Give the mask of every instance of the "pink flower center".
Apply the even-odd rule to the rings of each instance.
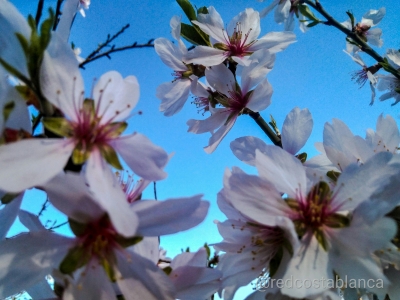
[[[249,31],[243,35],[243,33],[241,29],[241,24],[237,23],[231,36],[229,36],[226,32],[225,41],[225,45],[224,50],[227,50],[226,56],[233,56],[242,57],[247,55],[251,55],[252,52],[248,50],[252,44],[253,44],[257,41],[256,40],[248,42],[248,37],[252,29],[249,29]]]

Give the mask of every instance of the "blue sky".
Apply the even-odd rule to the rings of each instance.
[[[143,115],[135,115],[129,121],[128,132],[136,131],[146,135],[155,143],[174,155],[166,169],[169,175],[166,180],[157,183],[157,193],[159,200],[201,194],[211,203],[209,214],[204,223],[192,230],[174,236],[161,238],[161,244],[172,257],[188,246],[195,251],[206,242],[215,243],[221,240],[213,220],[224,220],[224,215],[217,210],[216,196],[222,185],[222,179],[225,168],[239,166],[249,173],[256,171],[237,160],[230,151],[229,143],[236,138],[249,135],[256,136],[270,143],[250,117],[242,115],[214,153],[208,156],[202,149],[208,142],[209,134],[196,135],[187,133],[187,120],[204,118],[189,100],[179,114],[166,118],[158,109],[160,102],[154,95],[158,84],[172,80],[171,70],[163,64],[152,47],[113,54],[111,60],[104,58],[87,65],[83,73],[87,90],[90,91],[93,80],[109,70],[118,70],[123,76],[136,75],[142,92],[136,111],[142,111]],[[314,130],[304,150],[311,157],[317,154],[313,144],[322,140],[323,124],[337,117],[345,122],[355,134],[365,136],[366,128],[375,128],[376,119],[381,113],[390,114],[398,120],[400,106],[390,106],[392,99],[382,103],[378,100],[370,107],[370,90],[367,83],[361,90],[351,79],[350,73],[360,68],[341,50],[345,49],[345,36],[334,28],[318,25],[304,35],[296,28],[297,42],[277,55],[274,70],[267,75],[274,89],[271,106],[261,113],[267,121],[271,113],[281,129],[285,116],[293,107],[308,108],[314,117]],[[187,22],[184,15],[174,0],[143,1],[128,1],[124,0],[104,1],[94,0],[84,18],[78,14],[69,40],[82,50],[81,56],[85,57],[110,34],[117,32],[121,27],[129,23],[130,27],[115,43],[118,47],[136,42],[140,44],[159,37],[171,39],[169,21],[173,15],[183,15],[183,21]],[[383,6],[387,8],[385,19],[377,26],[383,29],[384,46],[376,51],[382,55],[389,48],[400,49],[400,28],[398,24],[398,13],[400,6],[398,0],[382,0],[336,1],[320,0],[322,4],[330,14],[340,21],[347,20],[346,10],[351,10],[358,21],[370,9],[378,9]],[[226,25],[230,19],[249,6],[259,11],[272,1],[240,0],[200,1],[194,0],[193,4],[199,7],[213,5],[221,15]],[[261,21],[261,35],[274,31],[281,31],[283,27],[274,23],[273,16],[269,15]],[[36,1],[12,0],[23,14],[36,13]],[[25,199],[24,208],[38,212],[43,196],[35,195],[34,199]],[[152,186],[144,192],[144,198],[150,199],[154,196]],[[50,211],[44,216],[43,221],[54,217]],[[365,63],[370,64],[375,63],[364,54]],[[56,0],[49,1],[45,4],[55,6]],[[234,299],[244,299],[243,292]]]

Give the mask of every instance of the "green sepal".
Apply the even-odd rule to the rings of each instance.
[[[51,33],[54,22],[54,20],[55,16],[53,11],[50,7],[49,12],[49,18],[48,18],[44,21],[43,22],[40,28],[40,42],[41,50],[44,51],[47,47],[50,41],[51,37]]]
[[[396,92],[400,94],[400,87],[397,87],[393,90]]]
[[[313,27],[319,24],[321,22],[314,21],[312,22],[308,23],[310,24],[305,25],[309,28]]]
[[[100,152],[104,159],[113,167],[119,170],[123,170],[123,168],[119,160],[118,156],[116,152],[111,146],[107,145],[102,145],[100,148]]]
[[[201,7],[197,9],[197,14],[207,14],[209,13],[207,8],[208,7],[205,6]]]
[[[111,282],[116,282],[116,279],[115,272],[112,265],[107,259],[101,259],[101,265],[102,265],[104,270]]]
[[[106,131],[108,128],[112,128],[112,134],[111,136],[116,138],[117,137],[118,137],[124,132],[128,125],[128,123],[126,122],[114,122],[116,123],[112,123],[105,128]]]
[[[197,45],[207,45],[207,43],[204,39],[198,32],[195,28],[196,27],[183,23],[181,23],[181,36],[185,39],[192,44]]]
[[[46,117],[42,119],[43,125],[47,130],[48,130],[60,136],[65,137],[71,137],[73,129],[69,122],[65,118],[55,117]]]
[[[90,151],[86,149],[82,149],[82,148],[78,146],[73,150],[72,157],[71,156],[73,164],[78,165],[80,165],[84,164],[89,157],[90,155]]]
[[[209,259],[211,254],[211,251],[207,243],[205,243],[204,246],[205,249],[207,254],[207,259]]]
[[[301,153],[297,155],[296,154],[296,158],[297,158],[303,163],[305,163],[307,158],[307,154],[308,153],[304,152],[302,153]]]
[[[275,275],[279,267],[283,257],[283,250],[281,246],[274,256],[270,261],[269,266],[269,276],[272,277]]]
[[[16,36],[24,52],[26,57],[29,55],[29,43],[27,39],[20,33],[16,33]]]
[[[168,275],[172,272],[172,268],[169,266],[166,267],[162,269],[166,275]]]
[[[80,268],[86,264],[90,261],[91,256],[86,249],[82,246],[79,245],[75,247],[69,250],[69,251],[63,260],[60,264],[59,270],[64,274],[71,274],[76,270]]]
[[[325,251],[328,251],[328,243],[322,230],[319,229],[314,231],[314,234],[318,242]]]
[[[331,193],[329,185],[325,182],[324,181],[320,181],[318,184],[313,187],[312,188],[309,193],[310,194],[314,195],[314,199],[315,199],[317,204],[322,204],[322,202],[328,200],[326,199],[330,199],[330,195]]]
[[[9,102],[4,105],[3,111],[3,115],[4,121],[7,121],[9,117],[15,106],[15,103],[12,101]]]
[[[214,48],[225,51],[229,50],[229,48],[223,43],[215,43],[213,46]]]
[[[269,124],[273,129],[278,137],[279,136],[281,135],[281,134],[278,127],[275,119],[273,117],[271,113],[270,116],[271,122],[270,120]]]
[[[75,235],[75,236],[79,237],[84,235],[87,232],[88,228],[88,224],[86,224],[80,223],[70,218],[68,218],[68,220],[70,228]]]
[[[176,1],[190,21],[194,20],[198,20],[197,19],[196,13],[190,1],[186,0],[176,0]]]
[[[115,237],[115,241],[124,248],[126,248],[134,245],[137,244],[143,240],[143,237],[139,236],[136,236],[128,238],[121,236],[120,237],[119,235]]]
[[[353,13],[350,11],[346,11],[346,13],[349,17],[351,21],[351,25],[353,29],[355,26],[355,19]]]
[[[6,193],[1,199],[1,203],[4,204],[8,204],[12,202],[19,194],[20,193]]]
[[[330,171],[328,171],[326,175],[328,175],[326,176],[335,182],[337,182],[338,179],[341,174],[342,173],[332,170]]]
[[[324,222],[325,225],[331,228],[344,228],[349,226],[351,221],[350,217],[340,214],[337,213],[327,216]]]
[[[36,31],[36,22],[34,17],[30,14],[29,15],[27,19],[27,22],[30,27],[32,31]]]
[[[32,82],[21,73],[16,69],[1,58],[0,59],[0,63],[4,68],[9,73],[14,76],[16,77],[26,84]]]
[[[313,13],[308,6],[304,4],[299,4],[298,7],[302,15],[303,15],[310,20],[317,22],[318,22],[322,21],[318,19]]]

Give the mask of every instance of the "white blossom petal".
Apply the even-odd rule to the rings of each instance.
[[[161,99],[162,101],[160,105],[159,110],[164,113],[165,116],[171,116],[177,113],[182,109],[188,98],[191,86],[191,79],[177,79],[172,82],[168,82],[164,83],[157,87],[157,92],[156,94],[157,98]]]

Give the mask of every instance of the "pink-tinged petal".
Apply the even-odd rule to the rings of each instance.
[[[175,299],[175,289],[172,283],[162,270],[152,262],[136,254],[131,252],[126,255],[117,251],[116,256],[118,264],[118,270],[115,270],[122,276],[117,276],[117,284],[126,300],[136,300],[140,299],[153,300],[171,300]]]
[[[268,82],[267,78],[264,78],[257,86],[253,91],[246,106],[248,108],[253,111],[258,112],[263,110],[267,108],[271,103],[271,99],[273,91],[271,84]]]
[[[151,237],[145,236],[140,242],[128,248],[129,251],[137,254],[151,261],[155,264],[159,263],[160,254],[159,241],[159,237],[157,236]]]
[[[367,200],[372,196],[384,190],[389,182],[389,178],[399,173],[396,167],[388,164],[392,158],[392,154],[386,152],[382,152],[375,155],[361,166],[352,165],[345,169],[338,179],[336,195],[332,203],[333,207],[339,206],[341,210],[352,210],[356,207],[363,201]]]
[[[24,210],[20,210],[18,216],[21,223],[31,232],[37,231],[46,230],[46,229],[42,224],[39,219],[38,216],[34,215],[33,214],[29,212]]]
[[[223,125],[210,137],[208,146],[204,147],[204,151],[209,154],[210,154],[215,151],[215,150],[219,144],[233,126],[237,118],[237,117],[236,113],[235,115],[231,115],[231,119]]]
[[[165,64],[169,67],[175,71],[187,71],[188,69],[182,61],[183,59],[181,50],[169,40],[165,38],[159,38],[154,41],[154,45],[156,53],[160,56],[160,58],[163,62]]]
[[[383,43],[383,41],[381,38],[382,33],[382,29],[378,28],[373,28],[375,29],[370,29],[366,34],[367,39],[369,44],[379,47],[382,47]]]
[[[70,31],[77,11],[79,6],[80,0],[66,0],[63,6],[62,13],[60,20],[57,27],[57,31],[63,39],[67,43],[70,35]]]
[[[30,115],[26,102],[17,91],[14,86],[8,84],[6,75],[1,70],[0,73],[1,79],[0,86],[0,90],[3,92],[0,96],[0,105],[1,109],[0,124],[0,132],[4,131],[3,130],[3,126],[9,128],[18,130],[22,129],[30,133],[32,129]],[[4,125],[3,113],[2,110],[4,105],[9,102],[13,102],[14,106],[7,120]]]
[[[299,252],[294,254],[293,258],[289,262],[286,273],[283,278],[283,282],[288,282],[288,280],[292,280],[293,284],[285,284],[282,289],[282,294],[297,298],[307,298],[310,296],[316,295],[328,289],[326,285],[314,285],[308,286],[296,284],[296,280],[302,283],[306,280],[311,283],[322,278],[326,280],[333,280],[333,276],[332,267],[329,260],[328,253],[320,245],[314,235],[309,232],[302,239],[302,245]]]
[[[400,133],[395,120],[389,114],[385,117],[381,114],[378,119],[377,122],[376,129],[376,133],[383,139],[381,140],[384,144],[384,146],[385,150],[394,153],[396,152],[400,142]]]
[[[63,294],[63,300],[88,299],[104,300],[108,300],[116,298],[115,292],[109,278],[108,277],[99,261],[96,259],[92,259],[85,267],[84,271],[80,273],[79,277],[77,279],[74,283],[70,282],[65,290]]]
[[[278,6],[275,11],[274,15],[274,19],[276,23],[280,24],[286,21],[289,17],[290,10],[291,6],[291,1],[289,0],[283,0],[285,1],[280,1]]]
[[[202,195],[198,195],[190,198],[185,198],[171,199],[163,201],[156,201],[144,200],[136,202],[132,204],[132,209],[137,215],[139,219],[139,223],[138,234],[145,236],[158,236],[175,233],[189,229],[197,225],[203,221],[207,213],[209,207],[209,203],[201,200]]]
[[[249,51],[253,51],[254,52],[263,48],[267,49],[272,53],[280,52],[281,51],[285,49],[291,44],[295,42],[295,38],[296,38],[295,34],[291,32],[271,32],[258,39],[251,47],[250,45]]]
[[[62,172],[55,177],[42,187],[46,192],[51,203],[59,210],[74,220],[84,224],[92,222],[99,219],[105,212],[94,199],[86,183],[86,179],[83,174],[67,173]]]
[[[210,117],[204,120],[196,120],[192,119],[186,122],[189,127],[187,131],[192,133],[199,134],[207,132],[214,132],[214,130],[222,126],[227,120],[230,114],[230,110],[223,108],[217,108]]]
[[[274,65],[275,59],[275,55],[270,53],[268,49],[262,49],[253,53],[250,57],[250,64],[243,68],[241,75],[241,89],[243,94],[245,94],[253,87],[260,83],[265,77],[272,69]]]
[[[307,186],[307,182],[305,170],[300,161],[284,150],[276,146],[270,146],[268,145],[263,153],[256,149],[256,166],[260,176],[274,185],[277,190],[282,193],[286,193],[291,198],[297,199],[305,194]]]
[[[247,8],[242,12],[231,20],[227,28],[228,33],[231,37],[235,30],[242,32],[241,41],[242,44],[247,44],[255,40],[259,35],[261,30],[260,27],[260,19],[259,12],[255,11],[251,8]]]
[[[229,187],[223,189],[224,194],[233,206],[242,214],[248,218],[266,226],[276,226],[277,217],[282,217],[287,215],[291,211],[288,207],[281,199],[280,193],[269,183],[258,176],[253,175],[249,175],[242,173],[244,174],[233,174],[229,179]]]
[[[205,248],[206,247],[202,247],[196,252],[184,252],[178,255],[172,260],[170,265],[172,269],[175,269],[179,267],[188,266],[199,267],[203,267],[207,266],[207,252]]]
[[[205,46],[196,46],[193,50],[189,51],[188,52],[184,59],[183,59],[185,63],[189,64],[191,63],[196,64],[200,64],[206,66],[213,66],[221,64],[227,57],[224,53],[226,53],[222,50]]]
[[[174,284],[177,290],[176,298],[179,299],[192,300],[205,299],[211,297],[220,287],[220,280],[219,280],[222,276],[222,272],[218,270],[205,267],[183,266],[178,268],[173,268],[173,270],[170,274],[169,277]]]
[[[130,76],[123,78],[120,73],[113,71],[109,71],[101,76],[99,80],[96,84],[93,90],[93,99],[95,102],[95,108],[98,116],[102,117],[101,123],[105,123],[109,121],[114,122],[122,121],[126,120],[137,103],[139,98],[139,85],[135,76]]]
[[[295,21],[294,14],[291,13],[287,19],[285,20],[284,25],[284,31],[293,31],[295,26]],[[300,23],[300,28],[302,32],[306,31],[303,29],[304,27],[307,28],[302,22],[298,22]]]
[[[198,18],[198,21],[192,21],[192,23],[197,25],[207,34],[218,41],[218,42],[225,43],[226,39],[226,38],[224,34],[225,30],[224,29],[224,24],[222,19],[220,15],[215,9],[213,6],[209,6],[211,7],[208,7],[208,14],[199,14],[197,18]]]
[[[138,225],[138,220],[137,216],[130,208],[125,195],[115,174],[111,170],[98,151],[93,151],[88,160],[86,170],[86,177],[90,190],[93,194],[93,198],[108,214],[115,229],[124,236],[131,237],[135,235]]]
[[[187,49],[185,45],[180,38],[181,28],[181,21],[182,17],[180,16],[173,16],[170,21],[171,33],[171,34],[174,38],[174,39],[178,41],[180,50],[183,55],[184,55],[187,53]]]
[[[73,244],[75,240],[54,234],[48,231],[41,231],[39,232],[33,232],[25,234],[21,234],[14,238],[5,240],[0,243],[0,297],[4,298],[10,295],[15,294],[43,280],[45,276],[51,273],[53,269],[58,267],[61,261],[66,255],[68,250]]]
[[[191,87],[191,91],[194,95],[199,97],[203,97],[207,98],[209,96],[208,87],[204,84],[202,82],[198,81],[198,77],[195,77],[192,82]]]
[[[171,116],[179,112],[183,107],[187,99],[188,99],[191,85],[191,79],[178,79],[172,82],[167,82],[162,84],[158,86],[156,94],[157,98],[161,99],[162,101],[160,105],[159,110],[164,113],[165,116]]]
[[[110,144],[121,156],[134,173],[147,180],[151,180],[152,181],[164,179],[167,175],[163,170],[168,161],[168,154],[160,147],[152,143],[146,136],[137,133],[125,136],[113,140]]]
[[[222,189],[217,195],[217,203],[220,210],[222,212],[230,219],[236,219],[238,220],[246,218],[243,214],[242,214],[232,205],[230,200],[227,195],[226,190]]]
[[[48,101],[57,107],[73,121],[77,121],[79,112],[84,98],[84,83],[78,67],[78,62],[74,53],[69,44],[67,44],[57,32],[52,32],[52,37],[48,47],[44,54],[40,70],[40,79],[41,91]]]
[[[0,189],[10,192],[19,192],[25,189],[44,184],[63,170],[75,146],[72,141],[60,139],[28,139],[1,146],[0,147],[0,164],[2,167],[0,171]]]
[[[227,96],[229,96],[229,92],[235,90],[236,82],[234,77],[231,71],[225,66],[223,64],[211,67],[205,71],[205,75],[208,82],[210,86],[219,92],[226,95]]]
[[[386,8],[384,7],[382,7],[378,10],[372,9],[368,12],[363,15],[361,22],[364,26],[365,25],[372,27],[375,26],[382,20],[386,13]]]
[[[282,132],[281,136],[283,149],[294,155],[304,146],[310,135],[313,127],[313,120],[311,114],[308,109],[303,109],[301,110],[297,107],[290,111],[285,120],[282,128]]]
[[[255,158],[256,148],[263,153],[266,146],[265,142],[258,138],[250,136],[242,137],[235,140],[231,142],[230,147],[234,155],[240,160],[250,165],[255,166]]]
[[[0,58],[4,60],[25,76],[29,78],[26,62],[25,55],[18,39],[16,33],[22,34],[28,41],[30,40],[31,30],[25,19],[11,2],[2,0],[0,3],[0,26],[1,30],[0,37]]]
[[[386,53],[386,55],[391,61],[394,65],[397,65],[397,67],[400,67],[400,51],[393,49],[388,49]]]
[[[11,203],[7,204],[4,208],[0,210],[0,218],[1,222],[0,227],[0,240],[6,239],[5,238],[10,228],[14,222],[18,214],[24,193],[19,194],[15,199],[13,199]]]
[[[280,0],[273,0],[271,4],[265,8],[260,12],[260,18],[262,18],[266,16],[270,11],[272,11],[275,6],[277,6],[280,2]]]

